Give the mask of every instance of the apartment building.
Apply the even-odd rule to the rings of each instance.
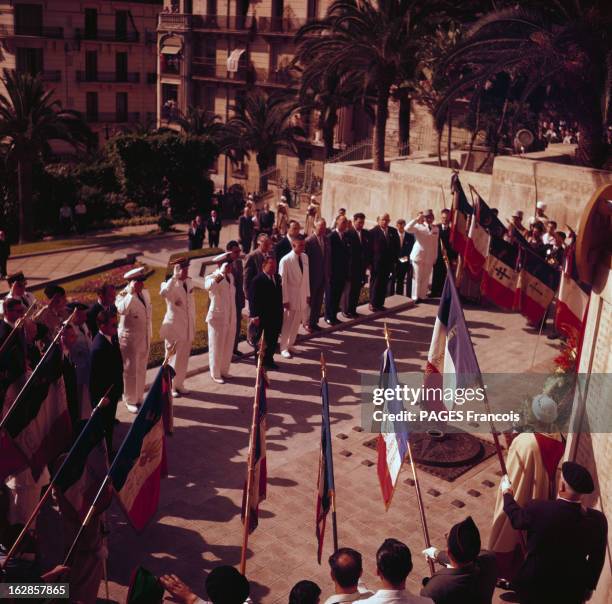
[[[308,21],[323,16],[331,0],[263,0],[255,4],[244,0],[164,0],[163,11],[159,14],[158,31],[159,60],[158,67],[158,124],[163,125],[190,106],[198,106],[227,120],[236,96],[253,87],[259,87],[270,93],[279,90],[298,88],[288,68],[294,56],[294,36],[298,29]],[[322,165],[323,151],[321,132],[316,129],[316,120],[310,115],[302,115],[299,121],[308,135],[301,143],[300,158],[278,154],[274,178],[292,186],[303,183],[295,182],[313,175],[313,167]],[[227,187],[236,184],[249,191],[258,190],[259,174],[254,158],[238,166],[233,166],[221,158],[213,178],[218,187]],[[335,139],[338,150],[368,135],[370,125],[367,119],[354,119],[352,109],[343,109],[341,113]]]
[[[137,1],[105,0],[0,0],[0,67],[40,75],[48,87],[53,89],[64,108],[80,111],[85,117],[101,144],[118,130],[137,124],[155,124],[156,115],[157,51],[157,16],[162,8],[162,0]]]

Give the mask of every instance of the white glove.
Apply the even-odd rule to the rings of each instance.
[[[507,474],[505,474],[502,478],[500,484],[500,490],[504,493],[507,491],[512,489],[512,485],[510,480]]]
[[[228,262],[224,262],[219,269],[220,273],[225,276],[226,270],[229,264]]]
[[[436,560],[438,555],[441,551],[436,548],[432,546],[428,548],[422,551],[422,552],[426,557],[427,559]]]

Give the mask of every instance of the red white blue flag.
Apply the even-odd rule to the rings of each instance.
[[[517,288],[518,296],[518,308],[521,314],[526,317],[531,325],[539,325],[543,320],[549,306],[553,300],[559,284],[559,273],[556,268],[552,266],[534,252],[526,249],[523,253],[522,265]]]
[[[161,367],[155,380],[142,406],[120,448],[114,460],[109,473],[112,485],[131,525],[138,531],[142,531],[156,512],[159,503],[161,478],[166,475],[166,457],[163,415],[174,372],[171,366],[167,365]]]
[[[474,210],[472,206],[468,201],[462,186],[460,182],[458,174],[454,173],[451,178],[451,191],[453,195],[453,202],[451,210],[450,222],[451,226],[450,241],[452,248],[459,254],[463,255],[466,247],[468,234],[468,225],[469,217],[473,214]]]
[[[513,310],[518,277],[517,267],[518,253],[518,247],[498,237],[492,237],[489,249],[489,254],[486,261],[481,283],[481,291],[484,296],[502,309]]]
[[[386,420],[381,423],[377,444],[378,459],[377,464],[377,471],[382,494],[386,509],[390,505],[398,479],[408,448],[408,433],[404,422]],[[395,363],[391,350],[387,348],[383,355],[382,364],[379,381],[379,387],[393,389],[397,392],[396,387],[399,383]],[[390,400],[385,400],[383,414],[394,414],[396,418],[405,410],[401,396]]]

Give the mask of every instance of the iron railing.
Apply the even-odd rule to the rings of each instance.
[[[98,72],[76,71],[76,81],[80,82],[121,83],[139,83],[140,79],[140,72]]]
[[[6,25],[0,25],[0,37],[17,36],[44,37],[43,38],[61,39],[64,38],[64,32],[63,27],[54,27],[44,26],[37,24],[21,24],[16,26]]]
[[[89,30],[81,28],[75,28],[75,39],[80,40],[90,40],[95,41],[133,43],[138,42],[140,38],[139,32],[135,31],[99,30]]]

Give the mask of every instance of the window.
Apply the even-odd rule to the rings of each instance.
[[[19,73],[27,73],[33,76],[35,76],[43,72],[43,50],[39,48],[17,48],[16,66]]]
[[[116,55],[115,65],[116,75],[116,82],[126,82],[128,78],[128,56],[127,52],[117,52]]]
[[[217,14],[217,0],[206,0],[206,15],[209,16],[216,16]]]
[[[128,96],[127,92],[117,92],[116,95],[116,122],[128,122]]]
[[[128,22],[128,11],[122,10],[117,10],[115,13],[115,34],[117,40],[127,40]]]
[[[313,20],[317,18],[318,6],[318,1],[316,0],[307,0],[307,19],[309,20]]]
[[[42,36],[43,22],[42,5],[36,4],[17,4],[15,7],[15,21],[16,35]]]
[[[85,56],[85,75],[86,81],[96,81],[98,76],[97,67],[97,51],[86,51]]]
[[[86,92],[86,118],[88,122],[98,122],[98,92]]]
[[[162,119],[166,120],[175,119],[178,115],[178,86],[171,84],[162,84],[162,102],[161,113]]]
[[[90,39],[97,39],[97,9],[93,8],[84,8],[85,28],[85,38]]]

